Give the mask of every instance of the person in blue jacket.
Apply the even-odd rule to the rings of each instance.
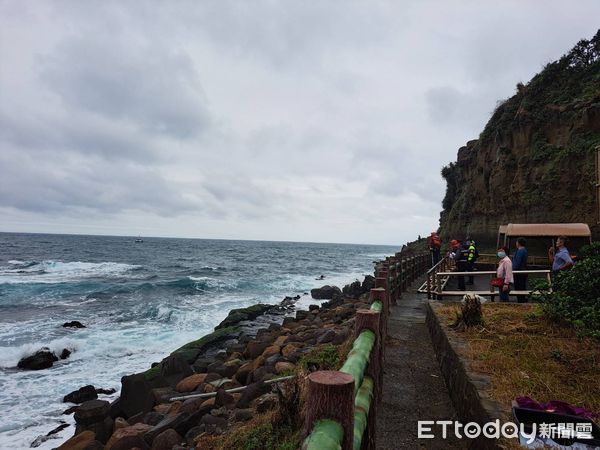
[[[513,272],[527,269],[528,256],[528,252],[526,248],[526,241],[523,237],[517,238],[516,244],[517,250],[513,258],[512,267]],[[514,290],[527,290],[527,274],[522,274],[514,273]],[[527,295],[516,295],[518,303],[523,303],[527,302]]]

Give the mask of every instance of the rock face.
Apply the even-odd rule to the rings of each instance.
[[[600,68],[600,58],[597,50],[588,52],[589,58],[580,58],[588,49],[600,46],[600,32],[588,43],[582,42],[559,60],[549,64],[526,85],[519,84],[515,95],[498,105],[493,115],[477,140],[472,140],[458,150],[457,161],[443,168],[442,174],[448,184],[440,220],[442,237],[446,239],[463,238],[468,233],[481,244],[495,244],[499,225],[510,223],[584,222],[590,225],[595,240],[600,238],[597,211],[598,199],[595,184],[595,166],[596,148],[600,143],[600,94],[597,78]]]
[[[311,293],[312,298],[319,299],[325,299],[329,300],[342,295],[342,291],[336,286],[325,285],[320,288],[311,289],[310,293]]]

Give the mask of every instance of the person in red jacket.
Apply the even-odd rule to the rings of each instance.
[[[432,232],[428,240],[428,245],[432,260],[432,267],[440,261],[441,241],[436,231]]]

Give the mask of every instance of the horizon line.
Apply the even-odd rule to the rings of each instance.
[[[396,247],[401,248],[402,244],[382,244],[362,243],[340,242],[310,241],[276,240],[254,239],[230,238],[211,238],[191,237],[169,236],[154,236],[110,234],[69,233],[28,232],[14,231],[6,231],[0,230],[0,234],[13,234],[36,235],[72,236],[114,237],[132,238],[155,239],[179,239],[202,240],[233,241],[262,242],[294,243],[303,244],[323,244],[346,245],[362,245],[375,246]]]

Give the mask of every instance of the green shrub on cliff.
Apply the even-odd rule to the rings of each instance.
[[[538,122],[551,121],[554,115],[561,111],[561,106],[574,103],[592,100],[598,93],[598,87],[600,83],[600,29],[591,40],[582,39],[567,53],[558,60],[549,63],[525,85],[521,83],[517,84],[517,93],[512,97],[499,103],[480,137],[482,141],[492,140],[498,134],[510,129],[526,116],[529,121]]]
[[[532,295],[535,300],[542,302],[542,310],[545,315],[552,320],[560,322],[566,321],[574,326],[582,336],[589,336],[600,340],[600,242],[582,249],[582,259],[569,271],[560,272],[555,278],[552,291],[547,283],[538,285],[539,293]]]

